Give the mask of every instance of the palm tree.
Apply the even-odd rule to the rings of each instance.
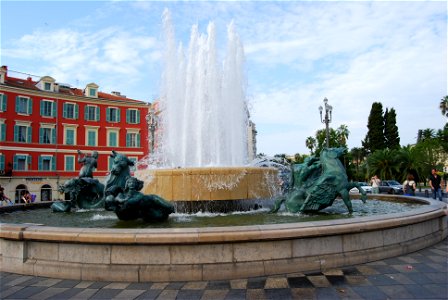
[[[310,148],[310,153],[313,154],[313,149],[315,148],[316,144],[316,139],[310,136],[306,140],[306,146],[309,150]]]
[[[429,140],[434,138],[435,136],[435,131],[434,129],[426,128],[427,129],[422,130],[421,135],[421,140]]]
[[[399,162],[397,152],[397,150],[391,150],[387,148],[380,150],[376,150],[374,153],[370,154],[367,160],[369,175],[378,175],[382,179],[391,179],[395,178],[398,174],[399,170]]]
[[[350,132],[348,129],[347,125],[342,124],[342,125],[339,126],[337,130],[338,136],[338,142],[339,142],[341,146],[346,146],[346,142],[350,133]]]
[[[421,181],[424,167],[424,163],[422,154],[419,148],[410,145],[400,148],[398,152],[398,157],[400,169],[402,175],[400,179],[405,180],[407,174],[412,174],[417,181]]]
[[[443,115],[447,117],[448,117],[448,96],[445,96],[445,97],[441,99],[440,106],[439,105],[442,115]]]

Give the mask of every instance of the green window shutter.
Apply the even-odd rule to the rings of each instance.
[[[32,142],[32,129],[31,127],[27,127],[27,142],[30,143]]]
[[[126,147],[129,147],[130,145],[130,140],[131,138],[129,133],[127,133],[126,136]]]
[[[130,124],[128,123],[130,123],[130,111],[128,108],[126,111],[126,123]]]
[[[140,147],[140,134],[138,134],[136,135],[137,141],[137,147]]]
[[[106,108],[106,121],[109,122],[110,122],[110,108]]]
[[[18,136],[19,128],[16,124],[14,127],[14,141],[17,142],[18,142],[18,138],[19,140]]]
[[[120,108],[117,108],[116,112],[117,114],[117,118],[116,118],[118,123],[119,121],[120,123]]]
[[[117,136],[115,132],[110,132],[109,137],[109,146],[113,147],[117,146],[116,139],[117,141]]]
[[[63,103],[63,118],[67,118],[67,103]]]
[[[31,114],[32,114],[32,105],[33,107],[32,103],[32,99],[30,97],[28,100],[28,112],[26,113]]]
[[[18,166],[18,156],[16,155],[14,155],[13,162],[13,169],[16,170],[17,170]]]
[[[78,104],[75,104],[74,107],[74,115],[75,119],[78,119],[79,113],[79,109]]]
[[[32,163],[32,156],[30,155],[29,154],[26,158],[28,166],[29,165],[33,164]]]
[[[136,113],[136,124],[140,124],[140,110],[137,110]]]
[[[54,127],[52,130],[52,144],[56,144],[56,130]]]
[[[70,129],[67,129],[66,132],[66,144],[69,145],[73,145],[74,143],[74,130]]]
[[[84,107],[85,111],[85,115],[84,113],[85,117],[85,120],[89,120],[88,117],[88,106],[86,106]]]
[[[6,141],[6,123],[5,125],[4,123],[0,125],[0,141]]]
[[[7,96],[6,94],[2,94],[1,97],[1,109],[4,113],[7,109]]]
[[[40,115],[43,116],[44,114],[44,102],[42,99],[40,102]]]
[[[0,155],[0,170],[5,170],[5,157],[4,155]]]
[[[19,113],[19,107],[20,99],[19,101],[20,97],[18,96],[16,96],[15,107],[15,112],[18,113]]]
[[[38,170],[42,170],[43,168],[43,163],[42,165],[43,160],[42,156],[39,156],[38,165]]]
[[[57,111],[57,104],[56,102],[52,102],[52,117],[56,117]]]
[[[54,172],[56,169],[56,158],[54,155],[51,159],[51,168]]]
[[[97,105],[96,110],[96,121],[99,121],[100,119],[100,109]]]
[[[44,130],[43,128],[39,128],[39,143],[43,143],[43,136]]]

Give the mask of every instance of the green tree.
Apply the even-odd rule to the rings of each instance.
[[[384,136],[386,143],[386,147],[390,149],[399,149],[400,147],[400,139],[398,131],[398,128],[396,124],[396,113],[395,111],[392,107],[389,112],[387,108],[386,110],[384,118]]]
[[[307,138],[305,144],[306,142],[306,146],[309,150],[310,148],[310,153],[313,154],[313,150],[316,146],[316,139],[311,136]]]
[[[448,96],[444,96],[446,97],[442,98],[439,106],[440,109],[442,114],[443,115],[447,117],[448,117]]]
[[[372,153],[378,150],[384,149],[386,145],[384,139],[384,126],[383,107],[380,102],[374,102],[372,105],[369,117],[368,118],[368,122],[367,126],[368,130],[364,141],[362,141],[363,146],[368,153]]]
[[[337,131],[338,141],[340,146],[347,147],[347,140],[350,133],[350,132],[347,125],[342,124],[342,125],[339,126],[336,131]]]
[[[377,150],[368,156],[367,160],[369,177],[376,174],[383,180],[388,179],[392,179],[396,178],[399,174],[399,166],[400,168],[397,152],[396,150],[387,149]]]
[[[361,170],[360,166],[363,161],[364,161],[365,157],[365,152],[363,148],[359,147],[355,147],[350,150],[351,158],[351,162],[354,167],[354,176],[357,181],[362,181],[365,177],[365,173]]]
[[[401,178],[396,178],[404,181],[408,174],[412,174],[417,182],[424,180],[425,176],[423,172],[424,170],[424,166],[422,158],[423,158],[421,152],[418,147],[408,145],[399,149],[397,154],[400,168]]]

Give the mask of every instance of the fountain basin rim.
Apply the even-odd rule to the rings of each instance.
[[[185,244],[195,244],[229,242],[237,242],[271,240],[280,240],[299,237],[328,236],[335,234],[359,232],[365,232],[401,226],[421,222],[448,214],[446,203],[419,197],[413,197],[410,199],[421,201],[429,204],[410,211],[383,215],[360,217],[349,219],[344,219],[278,224],[256,225],[225,227],[194,228],[156,228],[134,229],[86,228],[41,226],[37,225],[2,223],[0,227],[0,238],[12,240],[20,240],[98,244],[151,244],[155,245],[160,244],[168,245]],[[410,198],[405,196],[385,195],[372,195],[371,197],[382,200],[404,200]]]

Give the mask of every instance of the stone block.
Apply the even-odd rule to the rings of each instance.
[[[209,180],[208,175],[196,174],[197,172],[193,173],[195,174],[190,175],[191,177],[191,194],[190,199],[195,200],[211,200],[211,192],[208,186],[207,185],[209,184]]]
[[[339,234],[335,236],[320,237],[299,239],[293,240],[292,247],[293,245],[293,257],[302,257],[316,255],[321,255],[333,253],[342,253],[343,249],[342,244],[342,238]]]
[[[383,247],[383,236],[382,231],[373,231],[371,232],[367,232],[351,234],[347,234],[342,236],[343,248],[343,252],[347,252],[365,249],[366,250],[372,248]]]
[[[264,265],[262,261],[256,262],[243,262],[233,263],[211,264],[207,264],[203,265],[203,280],[216,280],[248,278],[249,277],[263,276],[265,273]]]
[[[204,244],[200,245],[186,245],[172,246],[170,247],[171,259],[171,264],[198,264],[202,263],[204,264],[213,263],[232,262],[233,256],[233,250],[231,244]]]
[[[79,244],[59,244],[59,261],[66,262],[88,263],[97,264],[97,263],[104,264],[110,264],[110,259],[111,245]]]
[[[173,188],[173,199],[180,200],[189,200],[191,196],[191,177],[187,175],[174,175],[172,180]]]
[[[81,280],[81,273],[82,263],[68,263],[56,261],[36,261],[34,265],[34,276],[38,276],[55,278],[68,279]]]
[[[163,195],[164,200],[173,200],[173,184],[172,175],[170,171],[170,174],[163,175],[159,174],[158,175],[156,181],[156,185],[157,195]]]
[[[139,267],[130,265],[114,265],[92,264],[83,264],[81,274],[81,280],[96,281],[107,281],[130,282],[139,282]]]
[[[1,251],[3,258],[7,257],[21,260],[24,263],[27,258],[27,249],[25,241],[5,240],[4,239],[0,247],[2,247]]]
[[[199,281],[203,279],[202,274],[202,265],[159,265],[157,266],[141,266],[139,270],[139,280],[142,282],[158,282],[181,281]]]
[[[133,245],[112,245],[111,254],[111,264],[129,264],[133,265],[156,264],[170,264],[170,254],[167,250],[168,246],[144,245],[139,246]]]
[[[286,241],[277,241],[255,242],[244,243],[234,244],[234,262],[253,261],[273,260],[278,259],[287,259],[292,258],[292,241],[288,240]]]
[[[319,270],[321,266],[320,261],[318,256],[312,256],[308,257],[287,259],[271,260],[263,262],[265,270],[265,275],[271,275],[291,273],[310,271]]]
[[[53,260],[57,261],[59,256],[58,251],[59,253],[59,245],[58,243],[54,243],[38,242],[30,241],[27,243],[28,249],[27,257],[31,259],[42,260],[53,261]]]

